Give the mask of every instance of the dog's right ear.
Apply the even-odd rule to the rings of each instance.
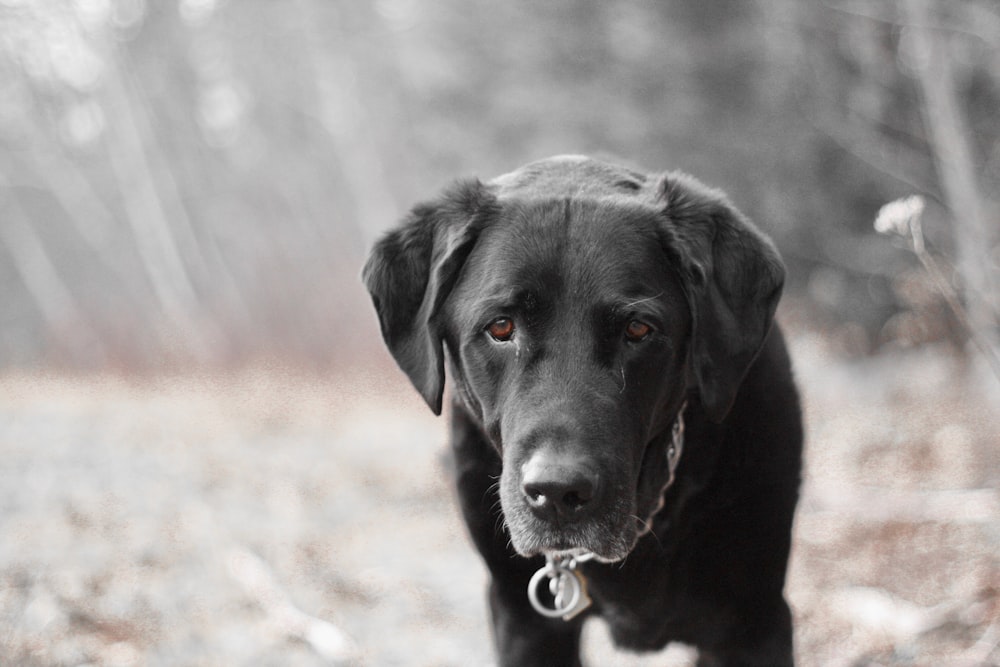
[[[661,229],[661,240],[674,260],[693,318],[691,356],[693,369],[707,414],[716,423],[723,421],[733,403],[742,380],[766,341],[784,282],[785,268],[773,243],[730,203],[723,194],[680,172],[665,174],[659,186],[667,222]]]
[[[382,335],[393,357],[437,416],[441,413],[444,379],[444,361],[442,347],[442,330],[437,316],[481,230],[493,217],[497,207],[496,199],[478,180],[457,182],[436,200],[416,205],[399,226],[384,236],[373,248],[362,271],[362,278],[371,296],[379,318]]]

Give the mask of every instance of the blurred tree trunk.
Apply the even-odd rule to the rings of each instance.
[[[25,157],[23,168],[48,191],[59,204],[77,236],[82,240],[90,258],[96,262],[97,272],[112,276],[117,283],[113,296],[109,294],[109,300],[115,299],[118,307],[133,313],[143,301],[145,294],[141,282],[137,285],[118,252],[115,216],[92,185],[78,164],[67,156],[63,146],[56,145],[51,147],[40,148]]]
[[[376,135],[381,129],[374,126],[378,119],[367,103],[360,82],[369,72],[356,57],[356,50],[347,40],[349,31],[357,28],[352,19],[368,28],[365,16],[355,16],[348,5],[329,4],[319,11],[317,3],[300,2],[298,6],[302,21],[302,36],[311,56],[318,107],[318,117],[331,139],[353,199],[355,219],[350,231],[360,236],[357,243],[359,254],[375,241],[375,233],[398,216],[398,207],[394,201],[394,189],[390,186],[386,169],[386,157],[382,153]],[[336,33],[332,36],[320,31],[331,22],[323,22],[326,17],[332,17]]]
[[[42,316],[51,335],[58,337],[74,356],[74,361],[85,359],[96,366],[106,361],[106,352],[96,332],[91,328],[67,283],[63,280],[37,232],[16,199],[12,189],[4,188],[1,192],[6,192],[5,201],[0,201],[0,211],[3,221],[0,225],[0,245],[6,247],[15,270]]]
[[[936,166],[947,204],[953,216],[957,266],[961,277],[965,303],[973,329],[988,340],[993,350],[997,350],[997,318],[1000,313],[995,274],[989,253],[996,240],[986,221],[983,202],[978,186],[973,155],[969,142],[970,130],[960,109],[947,33],[931,26],[936,25],[935,0],[903,0],[903,6],[907,27],[911,31],[916,55],[914,69],[924,102],[923,113]]]
[[[111,135],[107,145],[111,166],[117,180],[128,223],[161,312],[167,319],[169,334],[179,336],[182,343],[181,353],[193,353],[196,359],[205,360],[212,356],[210,343],[203,329],[208,319],[202,316],[193,280],[177,239],[175,230],[176,218],[172,221],[165,208],[147,152],[149,141],[141,130],[134,105],[143,101],[135,99],[128,87],[119,52],[112,51],[107,60],[109,72],[107,87],[110,112],[119,130]]]

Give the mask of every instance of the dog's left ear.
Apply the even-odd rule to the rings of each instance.
[[[729,411],[744,376],[765,342],[783,286],[785,269],[774,245],[718,191],[708,188],[695,179],[679,172],[671,172],[662,178],[659,194],[665,206],[666,221],[661,227],[662,243],[678,269],[693,319],[692,364],[702,401],[710,419],[720,423]]]
[[[438,315],[481,229],[496,208],[496,199],[477,181],[463,181],[455,184],[436,200],[415,206],[399,226],[384,236],[373,248],[362,271],[362,278],[371,296],[379,318],[382,335],[393,357],[435,414],[441,414],[444,380],[444,365],[441,330]]]

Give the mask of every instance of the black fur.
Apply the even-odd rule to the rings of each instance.
[[[792,623],[783,590],[801,462],[802,432],[799,404],[782,336],[772,321],[785,273],[774,246],[719,193],[678,172],[654,177],[586,158],[562,157],[538,162],[486,183],[463,181],[432,202],[419,206],[374,248],[363,272],[389,349],[435,413],[441,413],[446,355],[453,391],[451,422],[457,486],[469,532],[492,574],[489,597],[501,665],[576,665],[582,617],[569,621],[543,619],[529,605],[525,586],[546,553],[589,551],[598,557],[582,566],[595,605],[586,614],[605,618],[617,643],[633,650],[656,650],[675,640],[696,646],[703,665],[783,665],[792,663]],[[664,492],[671,427],[685,403],[686,443],[675,483]],[[500,317],[515,323],[512,336],[493,337],[488,329]]]

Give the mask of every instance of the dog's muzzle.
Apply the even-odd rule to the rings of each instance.
[[[585,611],[592,603],[587,591],[587,579],[578,568],[579,564],[595,557],[591,552],[577,553],[546,553],[546,564],[534,574],[529,582],[527,592],[529,601],[538,613],[549,618],[561,618],[568,622]],[[672,428],[671,440],[666,455],[669,473],[667,479],[660,492],[658,503],[642,525],[639,533],[640,537],[651,530],[652,519],[665,505],[664,495],[675,479],[677,467],[683,450],[684,430],[683,414],[687,404],[683,404],[680,409]],[[547,588],[552,605],[544,603],[539,593]]]

